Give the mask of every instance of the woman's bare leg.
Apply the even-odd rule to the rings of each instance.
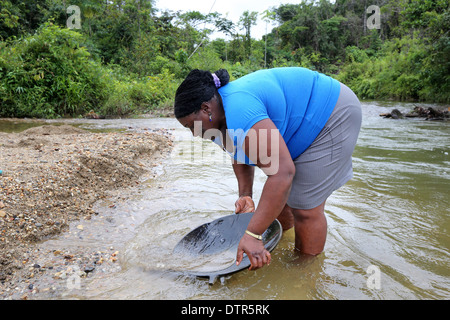
[[[278,217],[277,219],[280,223],[282,226],[283,231],[287,231],[288,230],[294,226],[294,218],[292,208],[287,205],[286,204],[284,208]]]
[[[325,245],[327,233],[327,223],[324,211],[325,201],[322,204],[315,208],[307,210],[299,209],[292,209],[294,218],[295,238],[295,247],[301,254],[312,255],[314,256],[320,254],[323,250]]]

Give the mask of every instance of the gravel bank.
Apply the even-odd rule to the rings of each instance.
[[[53,261],[51,265],[41,265],[35,260],[43,252],[37,252],[36,245],[41,241],[66,231],[71,221],[88,220],[97,213],[92,209],[95,202],[105,198],[114,191],[130,188],[140,183],[142,177],[149,174],[154,164],[169,151],[172,144],[169,134],[165,131],[136,133],[124,132],[94,133],[66,125],[58,126],[46,125],[40,127],[32,128],[19,133],[0,133],[0,299],[31,299],[38,290],[52,290],[52,288],[36,288],[33,284],[33,280],[46,274],[56,280],[65,279],[75,274],[81,277],[89,276],[94,270],[98,273],[100,264],[104,271],[114,267],[114,263],[119,257],[119,253],[112,248],[104,248],[82,254],[56,250],[51,253]]]

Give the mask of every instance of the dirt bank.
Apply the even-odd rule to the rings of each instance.
[[[67,125],[57,126],[47,125],[26,130],[20,133],[0,134],[0,298],[7,298],[20,279],[35,277],[44,268],[30,261],[30,254],[37,243],[67,230],[69,223],[74,220],[87,219],[96,214],[92,207],[95,202],[108,196],[110,192],[134,186],[140,183],[142,177],[150,172],[154,162],[169,151],[172,144],[169,133],[163,131],[138,133],[126,132],[94,133]],[[98,252],[95,258],[97,262],[105,260],[114,261],[115,252],[102,253]],[[55,251],[55,255],[66,261],[75,258],[69,253]],[[88,267],[80,272],[89,273]]]

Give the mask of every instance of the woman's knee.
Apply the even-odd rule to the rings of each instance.
[[[317,219],[322,220],[324,216],[324,210],[325,202],[320,205],[314,208],[310,209],[291,209],[294,219],[294,221],[298,221],[317,220]]]
[[[323,251],[326,239],[327,229],[327,223],[324,211],[324,204],[323,204],[315,208],[307,210],[294,209],[293,211],[295,232],[295,246],[297,250],[304,254],[311,255],[318,255]]]

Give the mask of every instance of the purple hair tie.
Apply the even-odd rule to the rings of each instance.
[[[212,74],[214,81],[215,85],[217,89],[221,87],[221,82],[217,75],[214,73],[212,73]]]

